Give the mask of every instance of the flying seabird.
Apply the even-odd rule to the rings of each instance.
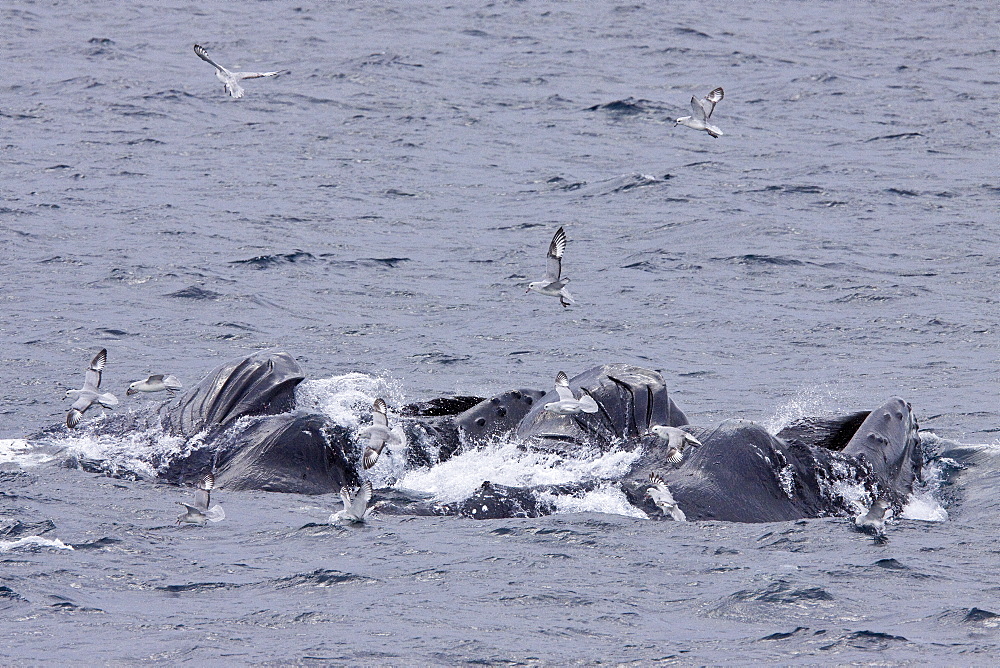
[[[93,357],[86,372],[83,388],[79,390],[70,390],[66,392],[66,397],[75,400],[67,414],[66,423],[69,428],[75,428],[79,423],[83,415],[95,402],[105,408],[114,408],[119,402],[113,394],[100,391],[102,371],[105,365],[107,357],[107,350],[103,349]]]
[[[682,459],[682,453],[686,446],[702,446],[701,442],[692,435],[681,429],[671,426],[655,425],[650,428],[650,432],[656,435],[662,440],[667,442],[668,449],[667,454],[667,460],[671,463],[679,463]]]
[[[599,408],[595,399],[586,392],[581,392],[581,396],[578,400],[569,386],[569,381],[565,372],[559,371],[555,380],[555,388],[559,398],[557,401],[544,404],[544,410],[560,415],[575,415],[581,413],[596,413]]]
[[[683,511],[679,507],[662,478],[655,472],[649,473],[649,481],[653,486],[647,490],[646,496],[651,499],[656,506],[659,507],[664,515],[669,515],[676,521],[686,521],[686,517]]]
[[[196,44],[194,50],[198,57],[212,65],[216,68],[216,75],[219,80],[224,83],[225,91],[234,98],[241,98],[244,94],[244,89],[240,86],[239,81],[245,79],[268,77],[276,76],[281,72],[277,71],[267,72],[233,72],[225,68],[214,61],[210,58],[205,48]]]
[[[139,392],[145,392],[149,393],[153,392],[166,391],[172,396],[178,390],[182,389],[182,384],[175,376],[171,375],[156,374],[149,376],[145,381],[138,381],[131,383],[126,393],[129,396]]]
[[[369,442],[364,452],[362,465],[366,470],[372,468],[377,461],[384,447],[388,443],[394,446],[403,444],[403,440],[399,434],[389,429],[385,401],[378,397],[372,405],[372,425],[359,430],[359,436],[369,438]]]
[[[550,296],[558,296],[563,307],[567,307],[576,302],[565,287],[570,279],[561,277],[561,263],[567,240],[563,227],[560,227],[554,235],[550,243],[547,254],[546,273],[543,280],[529,283],[526,293],[533,291]]]
[[[704,130],[713,137],[717,138],[723,134],[722,130],[708,122],[717,103],[723,99],[724,95],[723,88],[717,87],[702,99],[691,97],[692,116],[687,116],[676,119],[675,125],[680,124],[698,130]]]
[[[215,477],[210,471],[197,485],[193,504],[177,502],[185,508],[185,512],[178,516],[177,523],[189,523],[203,525],[208,521],[217,522],[225,519],[225,511],[218,505],[210,507],[210,494],[215,485]]]

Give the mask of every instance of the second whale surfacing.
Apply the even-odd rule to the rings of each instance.
[[[802,420],[773,435],[753,421],[729,420],[715,427],[692,426],[670,397],[660,373],[623,363],[597,366],[568,380],[572,390],[595,398],[598,411],[560,416],[543,407],[558,398],[557,393],[518,388],[490,398],[447,397],[401,407],[396,411],[406,436],[407,469],[436,466],[458,453],[502,439],[516,439],[523,448],[570,458],[585,452],[641,449],[629,468],[616,482],[630,503],[655,519],[664,515],[647,494],[651,472],[661,477],[688,520],[765,522],[857,513],[854,505],[837,492],[839,482],[901,507],[919,479],[923,460],[917,422],[907,401],[893,397],[874,410],[831,419]],[[191,483],[208,468],[216,472],[216,488],[317,494],[336,493],[362,484],[362,451],[351,431],[320,414],[296,409],[295,388],[304,378],[296,362],[286,353],[262,352],[219,366],[195,387],[159,406],[155,413],[122,415],[95,428],[120,431],[157,425],[168,434],[199,442],[161,468],[160,478],[177,484]],[[485,481],[463,502],[439,503],[395,489],[375,490],[376,511],[384,514],[453,515],[477,518],[534,517],[554,512],[553,496],[582,493],[595,484],[528,487],[511,487]],[[687,451],[679,466],[663,440],[649,432],[654,425],[683,427],[702,444]]]

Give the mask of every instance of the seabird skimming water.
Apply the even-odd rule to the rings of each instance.
[[[363,523],[372,511],[368,505],[372,497],[373,491],[371,482],[365,480],[353,496],[344,485],[340,492],[344,508],[340,511],[331,515],[329,519],[330,523],[338,522],[351,523]]]
[[[887,511],[891,514],[891,504],[885,497],[875,500],[865,515],[859,516],[855,519],[855,526],[858,530],[873,536],[877,539],[884,536],[884,526]]]
[[[178,516],[177,523],[189,523],[203,525],[208,521],[217,522],[225,519],[225,511],[218,505],[210,507],[210,494],[215,484],[214,475],[210,472],[200,481],[197,487],[193,504],[177,502],[185,508],[185,512]]]
[[[676,521],[686,521],[686,516],[672,496],[666,484],[660,476],[656,472],[651,472],[649,476],[649,481],[653,486],[647,490],[646,496],[651,499],[656,506],[659,507],[664,515],[669,515]]]
[[[95,402],[105,408],[113,408],[119,404],[118,400],[112,393],[100,392],[100,388],[102,373],[107,357],[107,350],[103,349],[93,357],[86,372],[83,388],[79,390],[70,390],[66,392],[66,396],[75,400],[67,414],[66,423],[69,428],[75,428],[81,420],[83,415]]]
[[[196,44],[194,50],[198,57],[212,65],[216,68],[216,76],[223,83],[228,94],[234,98],[241,98],[244,94],[244,90],[239,83],[240,80],[275,76],[279,74],[279,71],[266,72],[233,72],[225,68],[218,64],[209,57],[208,53],[204,47]]]

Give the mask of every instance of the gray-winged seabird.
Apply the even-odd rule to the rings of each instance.
[[[526,293],[533,291],[550,296],[559,296],[562,307],[567,307],[576,302],[565,287],[570,279],[561,277],[561,263],[567,240],[563,227],[560,227],[553,236],[547,252],[546,273],[542,280],[529,283]]]
[[[667,459],[670,463],[678,464],[682,459],[682,453],[687,445],[698,446],[702,445],[700,441],[690,434],[683,430],[673,426],[657,425],[650,427],[650,432],[654,434],[662,440],[666,441],[668,446]]]
[[[369,438],[369,442],[364,452],[363,459],[363,469],[369,469],[374,466],[386,444],[397,446],[402,444],[403,440],[397,432],[389,430],[386,405],[383,399],[377,397],[372,407],[372,424],[359,430],[359,436]]]
[[[106,363],[107,355],[107,350],[103,349],[95,355],[86,371],[83,388],[79,390],[70,390],[66,392],[66,397],[75,400],[67,414],[66,423],[69,428],[75,428],[79,423],[83,415],[95,402],[105,408],[113,408],[119,404],[118,400],[113,394],[100,391],[102,371]]]
[[[357,491],[352,495],[345,485],[340,492],[344,508],[330,516],[329,522],[363,523],[373,510],[368,505],[372,497],[373,491],[371,482],[366,480],[361,485]]]
[[[281,72],[277,71],[267,72],[233,72],[221,66],[210,58],[205,48],[196,44],[193,49],[198,57],[212,65],[216,68],[216,75],[219,80],[223,82],[227,93],[234,98],[241,98],[244,94],[244,89],[240,86],[239,81],[245,79],[268,77],[276,76]]]
[[[210,494],[215,485],[215,477],[210,471],[199,483],[195,491],[195,496],[193,504],[177,502],[185,508],[185,512],[178,516],[177,523],[189,523],[203,525],[208,521],[217,522],[225,519],[225,511],[218,505],[210,507]]]
[[[649,473],[649,482],[653,485],[647,491],[646,496],[650,498],[657,507],[659,507],[664,515],[669,515],[676,521],[686,521],[686,517],[683,511],[679,507],[662,478],[655,472]]]
[[[890,503],[887,498],[881,497],[874,501],[865,515],[858,516],[855,520],[855,526],[858,530],[876,537],[877,538],[884,536],[884,526],[887,510],[891,516]]]
[[[597,402],[593,397],[584,391],[581,392],[581,396],[578,400],[569,386],[568,376],[561,370],[557,375],[555,381],[555,388],[559,398],[557,401],[544,404],[544,410],[560,415],[576,415],[580,413],[596,413],[599,409]]]
[[[128,396],[141,392],[151,393],[153,392],[166,391],[172,395],[183,387],[179,379],[172,375],[155,374],[150,376],[145,380],[131,383],[126,392]]]
[[[693,96],[691,100],[692,116],[687,116],[676,119],[675,125],[680,124],[698,130],[704,130],[713,137],[717,138],[724,133],[719,128],[709,123],[712,114],[717,103],[724,98],[724,89],[718,86],[702,99]]]

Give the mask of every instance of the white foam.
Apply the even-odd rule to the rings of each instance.
[[[0,552],[8,552],[15,549],[23,547],[48,547],[63,550],[74,550],[72,546],[64,544],[60,539],[49,539],[39,536],[29,536],[13,541],[0,541]]]
[[[948,513],[938,497],[947,476],[947,471],[959,468],[957,462],[948,458],[937,458],[924,465],[922,472],[922,481],[914,485],[901,514],[901,518],[932,522],[943,522],[949,519]],[[920,437],[926,447],[932,447],[942,440],[930,432],[921,432]]]
[[[587,492],[581,496],[565,495],[555,495],[548,493],[539,494],[540,500],[551,502],[555,507],[557,513],[595,512],[620,515],[644,519],[650,519],[643,511],[631,504],[619,486],[609,483]]]
[[[0,464],[7,463],[13,463],[23,468],[30,468],[56,459],[58,455],[58,450],[54,451],[49,448],[38,448],[26,439],[0,439]]]
[[[502,485],[520,487],[543,485],[569,484],[623,477],[641,454],[641,448],[630,452],[615,450],[604,452],[593,450],[587,454],[579,453],[572,458],[565,458],[557,454],[523,450],[513,441],[500,441],[477,449],[464,452],[443,463],[409,472],[398,482],[395,487],[433,494],[435,501],[447,503],[468,498],[485,480]]]
[[[401,404],[404,400],[398,383],[392,379],[354,372],[343,375],[324,379],[302,381],[296,388],[296,406],[303,410],[322,413],[337,424],[352,429],[357,429],[360,423],[370,421],[371,407],[376,398],[382,398],[391,406]]]
[[[150,429],[130,432],[121,435],[103,434],[97,435],[77,430],[58,442],[64,447],[64,454],[74,455],[80,458],[100,461],[102,469],[113,475],[128,473],[144,477],[156,477],[159,471],[177,457],[185,457],[203,446],[201,433],[190,439],[166,433],[158,426]]]

